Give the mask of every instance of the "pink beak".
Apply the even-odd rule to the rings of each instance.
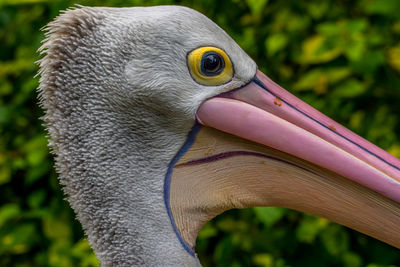
[[[400,160],[352,132],[321,113],[294,96],[271,80],[259,70],[256,75],[252,81],[244,87],[218,96],[205,101],[200,107],[197,113],[197,119],[202,124],[273,148],[303,159],[336,173],[381,194],[400,204]]]

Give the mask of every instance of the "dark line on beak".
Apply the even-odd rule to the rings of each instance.
[[[286,100],[279,97],[267,88],[263,82],[259,80],[257,76],[254,76],[253,80],[252,81],[269,93],[275,97],[279,98],[280,100],[290,107],[308,118],[317,123],[331,132],[343,138],[349,142],[360,148],[364,151],[380,160],[384,162],[398,171],[400,171],[400,168],[393,164],[389,162],[362,146],[345,136],[333,130],[327,126],[296,107],[286,101]]]
[[[251,156],[269,159],[284,163],[301,169],[322,177],[322,176],[306,168],[289,161],[284,160],[284,159],[268,155],[261,153],[249,151],[229,151],[210,156],[189,161],[175,165],[174,168],[179,168],[189,166],[199,165],[213,162],[233,157],[242,156]]]

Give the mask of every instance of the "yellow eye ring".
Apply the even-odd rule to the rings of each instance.
[[[193,79],[200,84],[210,86],[220,85],[228,82],[232,79],[233,75],[233,69],[232,64],[227,54],[221,49],[214,47],[201,47],[194,50],[189,53],[187,58],[188,66],[190,73]]]

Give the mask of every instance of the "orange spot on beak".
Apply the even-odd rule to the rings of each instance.
[[[282,102],[281,101],[277,96],[274,101],[274,104],[280,107],[281,105],[282,107]]]

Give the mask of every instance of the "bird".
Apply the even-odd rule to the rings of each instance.
[[[121,8],[76,6],[63,12],[45,27],[45,39],[39,51],[42,55],[40,61],[39,102],[45,113],[43,119],[49,135],[49,141],[60,183],[102,266],[201,266],[195,251],[196,236],[203,225],[217,215],[229,209],[259,206],[280,206],[314,214],[344,225],[400,248],[400,160],[342,126],[292,95],[260,71],[257,65],[226,32],[204,15],[190,8],[178,6],[130,7]]]

